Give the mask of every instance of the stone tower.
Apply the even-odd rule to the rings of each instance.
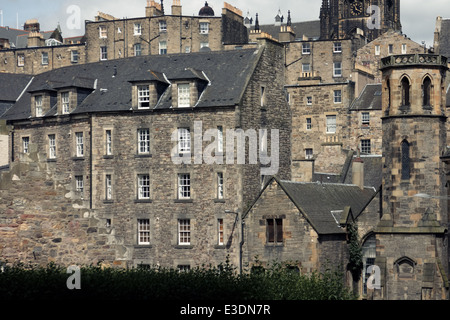
[[[392,56],[382,59],[383,115],[382,121],[383,139],[383,160],[382,219],[375,231],[377,253],[375,264],[381,268],[381,290],[375,290],[377,297],[385,299],[406,299],[410,300],[429,299],[448,299],[447,200],[445,165],[441,158],[446,148],[445,79],[447,69],[447,58],[438,55],[417,54]]]
[[[402,30],[400,19],[400,0],[322,0],[322,5],[320,14],[321,26],[321,38],[322,40],[351,38],[355,33],[362,33],[370,42],[390,29],[398,31]]]

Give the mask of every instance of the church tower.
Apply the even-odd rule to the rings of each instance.
[[[447,69],[447,58],[438,55],[417,54],[390,56],[381,60],[383,98],[383,116],[382,120],[383,140],[383,157],[382,218],[375,232],[377,243],[377,253],[375,264],[381,269],[381,289],[376,291],[380,298],[397,300],[448,299],[448,279],[447,198],[445,165],[441,157],[446,149],[445,78]]]
[[[323,0],[322,3],[320,18],[321,22],[321,40],[342,39],[350,38],[356,33],[363,34],[370,42],[389,30],[402,31],[400,19],[400,0]]]

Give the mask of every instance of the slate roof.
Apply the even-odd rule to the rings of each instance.
[[[302,40],[303,36],[310,38],[318,39],[320,36],[320,20],[315,20],[311,21],[308,21],[292,23],[291,27],[296,36],[296,39]],[[269,34],[274,38],[278,39],[280,31],[280,26],[276,26],[273,24],[269,25],[260,25],[260,30]]]
[[[15,103],[18,98],[32,78],[32,76],[30,75],[10,74],[6,73],[0,73],[0,117]]]
[[[351,106],[351,110],[382,110],[382,88],[381,84],[367,84],[364,88],[359,96],[353,102]]]
[[[17,47],[18,45],[19,39],[18,41],[19,36],[24,35],[28,35],[28,31],[22,30],[6,27],[0,27],[0,38],[4,38],[9,40],[11,47]]]
[[[319,235],[336,234],[343,234],[346,232],[339,226],[340,214],[340,210],[343,214],[349,206],[354,217],[359,216],[376,195],[377,191],[373,188],[367,187],[362,189],[355,185],[330,183],[308,183],[279,180],[273,177],[281,187]]]
[[[40,89],[55,90],[64,86],[74,86],[94,90],[87,97],[71,114],[75,114],[95,112],[122,111],[127,111],[131,110],[132,94],[132,81],[148,81],[159,80],[166,83],[167,87],[158,104],[154,109],[169,109],[173,106],[170,85],[171,81],[186,78],[200,80],[205,84],[205,88],[195,108],[234,106],[240,103],[243,93],[258,62],[261,54],[261,50],[248,49],[244,50],[153,56],[144,56],[79,65],[56,69],[36,76],[27,91],[22,97],[2,118],[9,120],[28,119],[31,115],[30,101],[32,92]],[[0,86],[9,86],[2,82]]]
[[[382,184],[382,156],[376,155],[361,155],[360,157],[364,164],[364,185],[368,187],[372,187],[378,190]],[[352,167],[351,162],[345,175],[342,175],[344,179],[343,183],[348,184],[352,184]],[[353,156],[351,159],[353,160]]]
[[[450,59],[450,19],[443,19],[442,22],[441,26],[440,41],[440,54],[445,56]]]

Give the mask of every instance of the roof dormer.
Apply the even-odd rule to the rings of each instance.
[[[186,68],[177,72],[176,74],[171,75],[170,80],[172,84],[172,106],[175,108],[187,108],[196,106],[202,94],[208,85],[209,84],[209,80],[205,74],[201,71],[190,68]]]
[[[141,75],[137,75],[132,79],[128,81],[132,84],[132,110],[143,110],[155,108],[158,104],[162,96],[169,86],[169,83],[163,74],[155,71],[148,70],[147,72]]]
[[[43,117],[49,112],[56,102],[57,93],[46,81],[42,86],[36,87],[28,91],[31,95],[31,118],[38,118]]]

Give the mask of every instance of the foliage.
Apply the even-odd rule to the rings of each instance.
[[[68,290],[66,282],[70,275],[65,268],[51,263],[46,267],[18,265],[6,268],[0,274],[0,300],[49,300],[82,299],[121,300],[165,300],[180,301],[201,300],[208,301],[233,300],[310,300],[351,299],[355,298],[343,284],[341,274],[330,270],[323,273],[314,273],[306,275],[280,264],[275,264],[268,268],[258,268],[258,272],[250,272],[240,275],[236,272],[236,268],[227,262],[216,267],[204,266],[183,272],[167,268],[155,267],[147,269],[138,268],[128,269],[102,268],[100,265],[80,267],[81,285],[81,290]]]
[[[349,246],[349,252],[350,256],[349,260],[349,266],[355,280],[359,279],[363,265],[363,256],[358,234],[358,230],[357,225],[352,223],[348,225],[347,230],[348,234]]]

